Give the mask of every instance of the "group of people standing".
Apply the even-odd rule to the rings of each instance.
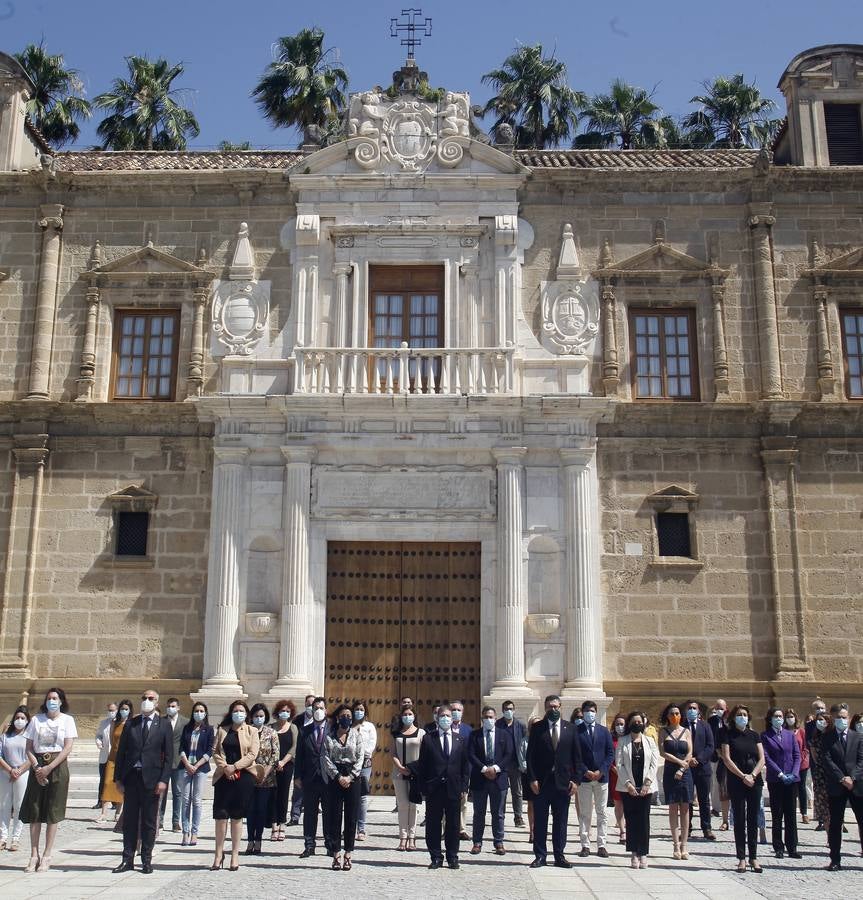
[[[688,860],[695,801],[704,840],[716,840],[711,821],[721,807],[721,830],[734,829],[738,871],[762,872],[757,856],[759,830],[763,828],[763,787],[766,782],[775,856],[798,858],[797,807],[809,822],[808,772],[817,828],[827,830],[831,870],[840,870],[844,814],[850,804],[863,836],[863,714],[851,715],[845,703],[828,707],[818,698],[806,723],[791,709],[769,708],[761,729],[746,705],[716,701],[709,715],[698,700],[666,705],[656,727],[642,710],[614,716],[610,730],[599,721],[597,703],[586,700],[567,722],[562,716],[560,696],[548,695],[543,717],[521,722],[512,702],[483,708],[478,729],[463,722],[464,702],[457,700],[435,707],[433,721],[420,727],[412,699],[404,697],[390,727],[400,851],[416,850],[417,804],[425,802],[425,843],[432,868],[459,868],[460,841],[471,841],[471,855],[482,854],[487,815],[490,811],[493,853],[505,856],[505,809],[510,792],[516,826],[523,826],[526,805],[536,868],[547,865],[549,818],[554,866],[571,868],[565,853],[570,805],[577,806],[581,858],[591,856],[591,830],[596,817],[596,855],[608,858],[608,809],[612,807],[633,868],[648,868],[651,811],[660,783],[669,814],[674,859]],[[231,838],[230,870],[238,869],[243,819],[249,832],[245,854],[258,855],[267,826],[273,840],[284,840],[284,828],[303,821],[304,859],[316,853],[319,820],[332,869],[350,871],[356,843],[365,839],[371,760],[379,738],[362,702],[340,704],[329,714],[324,697],[308,696],[301,714],[287,698],[274,705],[272,718],[266,705],[233,701],[217,725],[210,725],[207,705],[196,701],[187,720],[177,698],[170,698],[162,715],[156,690],[145,690],[136,716],[128,699],[112,705],[95,738],[100,750],[100,819],[112,803],[118,810],[124,852],[115,872],[130,871],[139,852],[142,873],[152,872],[152,852],[171,789],[173,830],[182,833],[181,845],[197,844],[206,778],[214,783],[215,852],[211,870],[223,868],[228,834]],[[0,849],[18,850],[24,823],[30,826],[31,853],[26,872],[49,870],[58,824],[65,816],[69,779],[67,758],[78,735],[63,689],[51,688],[33,717],[25,706],[17,707],[0,739]],[[467,795],[473,802],[472,835],[465,830]]]

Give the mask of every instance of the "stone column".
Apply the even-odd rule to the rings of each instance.
[[[776,649],[776,679],[783,681],[811,680],[813,676],[809,666],[806,639],[806,607],[801,575],[796,499],[796,475],[798,451],[794,437],[763,438],[761,455],[764,467],[767,498],[769,549],[770,553]]]
[[[11,502],[10,523],[3,585],[2,608],[0,612],[0,678],[31,678],[28,661],[32,614],[32,600],[38,542],[44,468],[49,455],[47,434],[14,436],[13,454],[15,468]]]
[[[613,397],[617,396],[619,384],[619,370],[615,315],[616,317],[616,300],[614,286],[609,282],[604,282],[601,293],[602,305],[602,324],[603,338],[602,359],[603,363],[602,368],[603,382],[606,396]]]
[[[753,252],[753,269],[758,327],[761,374],[761,399],[783,399],[783,391],[777,315],[771,240],[771,229],[776,220],[772,213],[772,203],[749,203],[749,224],[752,236]]]
[[[592,698],[604,710],[610,701],[603,692],[602,661],[603,611],[599,585],[598,494],[597,485],[595,440],[588,445],[574,449],[560,449],[564,480],[563,502],[565,517],[567,562],[566,621],[566,679],[562,694],[569,700],[580,702]]]
[[[96,356],[96,343],[99,311],[101,303],[100,290],[96,285],[90,285],[87,290],[86,297],[87,308],[84,340],[78,379],[76,380],[77,386],[77,395],[76,400],[83,401],[92,400],[95,378]]]
[[[828,289],[822,284],[817,284],[813,292],[816,314],[817,344],[818,381],[822,400],[836,400],[840,399],[836,392],[836,384],[828,323],[828,304],[829,296]]]
[[[335,343],[337,347],[343,350],[347,345],[347,339],[348,289],[349,285],[348,280],[352,270],[350,263],[336,263],[333,269],[336,283],[335,302],[336,336]],[[345,374],[348,363],[348,356],[343,353],[335,353],[336,377],[335,389],[340,395],[345,389]]]
[[[312,655],[321,653],[323,648],[312,646],[313,605],[310,587],[309,558],[309,524],[311,481],[311,467],[316,451],[312,446],[281,447],[285,460],[285,475],[283,521],[285,549],[284,554],[281,624],[281,637],[278,678],[266,696],[274,700],[282,697],[301,698],[313,691],[310,674]]]
[[[724,279],[720,277],[713,277],[711,290],[713,317],[713,354],[714,394],[717,401],[730,399],[729,392],[729,370],[727,349],[724,325],[724,298],[725,290]]]
[[[198,286],[195,290],[190,354],[187,381],[187,397],[200,397],[203,389],[204,347],[204,326],[205,312],[209,291],[208,286]]]
[[[240,618],[240,583],[239,576],[242,533],[242,519],[245,491],[247,448],[216,446],[214,450],[214,466],[204,647],[204,681],[200,691],[192,697],[208,702],[220,700],[226,702],[244,695],[237,673],[235,650]]]
[[[528,449],[522,447],[492,448],[497,464],[497,581],[495,679],[490,698],[500,698],[533,696],[525,681],[524,640],[525,601],[523,587],[522,537],[524,516],[522,495],[523,461]]]
[[[37,292],[37,299],[31,355],[29,385],[27,399],[44,399],[49,397],[50,368],[56,310],[56,298],[64,207],[58,204],[48,204],[41,207],[42,217],[38,224],[43,229]]]

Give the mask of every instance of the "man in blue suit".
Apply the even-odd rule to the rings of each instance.
[[[449,703],[452,719],[452,724],[451,729],[453,734],[459,736],[464,742],[467,747],[472,730],[471,726],[463,721],[464,705],[463,700],[451,700]],[[459,834],[460,840],[468,840],[469,836],[466,830],[466,813],[467,801],[466,796],[462,798],[460,807],[459,824]]]
[[[705,840],[716,841],[711,825],[711,792],[712,763],[715,747],[712,728],[701,716],[701,704],[696,700],[689,700],[686,705],[686,717],[693,744],[693,753],[690,764],[698,802],[701,826]],[[690,803],[690,818],[689,831],[691,836],[693,828],[693,807]]]
[[[595,807],[597,820],[597,855],[602,858],[608,858],[607,841],[607,809],[609,771],[614,759],[613,743],[609,730],[597,721],[597,703],[587,700],[582,705],[583,722],[577,727],[577,738],[580,745],[582,764],[577,774],[579,805],[580,857],[590,856],[590,830]]]
[[[471,852],[474,856],[481,853],[485,824],[486,807],[490,803],[494,846],[496,855],[504,855],[504,819],[509,771],[515,764],[515,749],[510,730],[496,726],[496,710],[488,705],[482,711],[481,729],[472,731],[468,743],[468,756],[471,767],[470,786],[473,799],[473,846]]]

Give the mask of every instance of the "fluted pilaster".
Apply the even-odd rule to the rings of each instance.
[[[43,399],[49,397],[50,370],[56,307],[56,298],[64,207],[58,204],[52,204],[41,207],[42,217],[38,224],[42,230],[42,238],[33,339],[31,353],[29,385],[27,399]]]

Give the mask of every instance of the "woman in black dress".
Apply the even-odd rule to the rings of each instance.
[[[214,767],[213,781],[214,785],[213,817],[215,821],[215,853],[211,871],[222,868],[227,825],[230,819],[232,849],[230,871],[236,871],[239,867],[238,860],[242,829],[242,822],[250,806],[256,779],[251,771],[259,752],[259,731],[248,723],[249,707],[240,699],[231,704],[218,730],[212,760]]]
[[[289,792],[293,775],[298,737],[298,727],[292,722],[296,715],[296,706],[290,699],[282,699],[274,707],[272,727],[279,740],[279,758],[276,769],[276,788],[273,811],[271,840],[283,841],[285,836],[284,828],[288,820]]]
[[[762,868],[757,862],[758,824],[763,786],[761,774],[765,766],[765,756],[760,735],[750,727],[751,715],[747,706],[737,705],[733,709],[729,718],[729,727],[721,731],[721,756],[728,774],[728,789],[733,810],[735,840],[738,862],[737,871],[746,872],[746,855],[748,850],[749,866],[753,872],[762,873]]]
[[[665,764],[663,775],[663,790],[669,809],[670,828],[674,845],[673,859],[688,860],[687,846],[689,830],[689,811],[693,796],[693,780],[689,764],[693,751],[690,731],[681,725],[681,710],[677,704],[669,704],[661,714],[660,752]]]

